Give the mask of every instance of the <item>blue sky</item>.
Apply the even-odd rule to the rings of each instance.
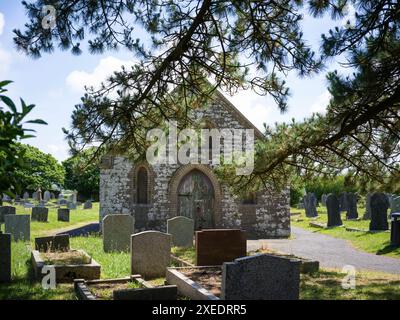
[[[9,85],[9,95],[15,100],[21,97],[28,103],[37,105],[31,115],[32,118],[41,118],[47,122],[48,126],[33,126],[37,131],[36,138],[23,141],[37,147],[43,151],[52,154],[61,161],[68,157],[68,147],[61,128],[70,126],[70,117],[75,104],[79,103],[84,84],[97,85],[116,69],[123,65],[130,65],[135,60],[131,53],[123,50],[106,52],[101,55],[91,55],[86,52],[79,56],[74,56],[69,52],[56,50],[51,54],[44,54],[41,59],[33,60],[16,51],[12,40],[13,36],[12,30],[16,28],[22,28],[27,19],[21,1],[0,0],[0,80],[14,80],[13,84]],[[324,72],[319,75],[309,78],[299,78],[294,74],[290,74],[286,80],[292,92],[289,102],[290,107],[288,112],[282,115],[270,97],[261,97],[249,91],[242,92],[232,97],[228,97],[255,125],[261,129],[263,123],[272,124],[276,122],[287,122],[294,118],[299,121],[315,112],[323,112],[329,100],[329,94],[326,88],[327,83]],[[316,19],[307,17],[303,24],[304,35],[309,44],[317,48],[320,42],[321,34],[342,23],[341,21],[333,21],[328,18]],[[327,70],[333,70],[339,67],[333,61]]]

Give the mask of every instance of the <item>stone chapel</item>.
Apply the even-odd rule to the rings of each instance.
[[[245,230],[248,238],[281,238],[290,236],[290,218],[289,189],[279,192],[270,189],[258,192],[245,200],[231,194],[224,182],[219,180],[213,171],[212,166],[200,164],[174,165],[169,164],[152,166],[145,161],[134,163],[126,157],[122,156],[106,156],[102,159],[100,169],[100,223],[106,214],[130,214],[134,216],[135,222],[135,232],[147,230],[159,230],[165,232],[167,219],[180,215],[195,219],[195,229],[218,228],[240,228]],[[261,132],[227,99],[218,90],[207,108],[194,110],[192,114],[193,120],[200,122],[206,120],[208,125],[217,129],[231,128],[238,129],[254,129],[255,139],[262,136]]]

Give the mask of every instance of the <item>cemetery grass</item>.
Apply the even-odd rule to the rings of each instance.
[[[347,240],[357,249],[374,254],[388,256],[396,258],[400,258],[400,248],[395,248],[390,245],[390,232],[378,232],[374,233],[368,232],[370,220],[351,221],[347,221],[345,217],[345,211],[341,214],[343,223],[343,227],[337,227],[326,229],[316,227],[312,227],[308,224],[311,222],[316,222],[326,224],[327,220],[327,213],[325,207],[317,207],[318,214],[318,218],[307,218],[305,215],[305,210],[301,209],[291,208],[291,213],[298,212],[302,215],[291,216],[291,224],[294,226],[303,228],[311,231],[320,233]],[[362,217],[365,211],[365,208],[358,208],[359,217]],[[355,228],[367,231],[347,231],[345,227]]]

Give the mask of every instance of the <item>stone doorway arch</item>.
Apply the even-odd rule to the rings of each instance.
[[[198,221],[204,221],[204,228],[213,228],[221,226],[222,217],[221,216],[221,189],[219,181],[213,171],[207,166],[199,164],[190,164],[181,167],[177,170],[171,179],[169,189],[170,211],[170,217],[181,215],[188,215],[181,212],[183,204],[192,205],[192,210],[184,209],[188,212],[192,212],[194,215],[193,219],[197,222],[197,227],[202,227]],[[184,199],[187,192],[188,200]],[[210,220],[206,217],[210,214]],[[200,186],[200,192],[198,186]],[[212,206],[210,206],[212,201]]]

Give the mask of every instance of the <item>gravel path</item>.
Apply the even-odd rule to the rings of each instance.
[[[248,251],[255,250],[263,246],[273,250],[289,254],[293,254],[299,256],[320,261],[320,266],[328,268],[337,268],[341,269],[346,265],[351,265],[360,270],[366,270],[377,271],[395,274],[400,274],[400,259],[376,255],[360,251],[352,247],[346,240],[335,238],[306,230],[298,227],[292,227],[292,239],[248,240],[247,245]]]

